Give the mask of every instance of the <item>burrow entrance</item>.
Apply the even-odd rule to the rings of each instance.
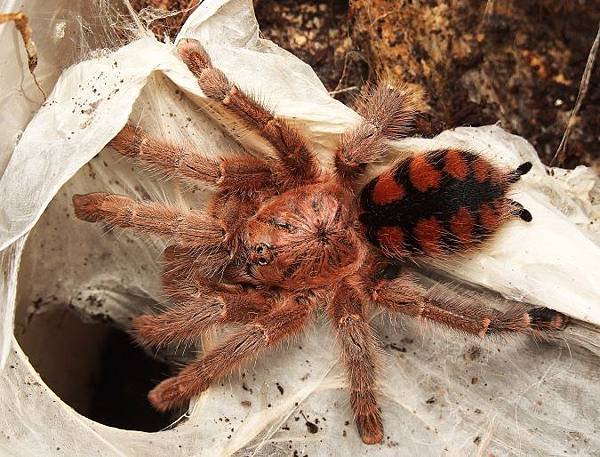
[[[169,365],[153,358],[136,345],[127,333],[114,327],[110,322],[84,322],[76,311],[68,306],[60,307],[54,306],[46,311],[30,314],[25,325],[18,326],[15,330],[17,340],[44,381],[62,400],[81,414],[99,423],[118,428],[151,432],[161,430],[173,422],[177,415],[156,412],[148,402],[146,395],[149,390],[173,371]]]

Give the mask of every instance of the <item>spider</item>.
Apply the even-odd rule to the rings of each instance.
[[[368,318],[374,308],[432,321],[456,330],[481,337],[491,334],[523,333],[537,336],[566,327],[567,317],[548,308],[514,305],[507,312],[465,303],[427,290],[404,266],[411,260],[449,256],[478,247],[512,217],[528,221],[533,217],[524,207],[507,196],[511,186],[532,167],[528,162],[513,170],[505,169],[470,151],[445,149],[416,154],[398,162],[362,187],[360,183],[369,164],[379,161],[387,151],[386,141],[407,136],[414,125],[419,101],[416,92],[384,82],[370,87],[356,103],[363,122],[342,134],[333,154],[333,170],[323,172],[305,137],[290,123],[277,117],[237,87],[214,65],[198,41],[189,38],[178,43],[177,51],[207,96],[269,142],[274,154],[258,157],[248,154],[212,159],[196,150],[162,141],[129,124],[109,143],[117,151],[175,178],[211,186],[216,191],[203,211],[184,210],[149,201],[138,202],[121,195],[98,193],[72,196],[77,218],[162,237],[169,242],[164,252],[163,293],[170,304],[162,313],[142,315],[133,320],[132,330],[138,342],[148,347],[195,340],[210,327],[235,323],[239,327],[221,343],[184,367],[178,374],[163,381],[147,394],[152,406],[161,411],[186,406],[192,398],[260,352],[300,333],[310,323],[317,309],[323,309],[335,333],[348,380],[350,403],[359,434],[365,444],[379,443],[383,438],[383,421],[377,399],[378,343]]]

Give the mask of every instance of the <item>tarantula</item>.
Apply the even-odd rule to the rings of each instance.
[[[378,343],[367,317],[373,307],[432,321],[475,336],[510,332],[536,334],[565,328],[567,317],[550,309],[515,306],[505,312],[452,299],[426,289],[401,265],[404,260],[445,256],[477,247],[511,217],[531,221],[531,213],[506,196],[511,186],[532,167],[528,162],[513,170],[502,169],[475,153],[456,149],[446,149],[417,154],[400,161],[360,189],[359,183],[368,165],[380,160],[387,150],[386,140],[407,136],[415,121],[418,96],[406,87],[382,83],[366,91],[357,108],[364,121],[342,135],[334,152],[334,171],[322,171],[305,137],[288,122],[275,116],[241,90],[211,64],[210,58],[197,41],[189,39],[180,41],[177,50],[207,96],[268,141],[275,154],[258,157],[248,154],[214,160],[193,149],[172,145],[128,124],[109,144],[120,153],[176,178],[212,186],[216,191],[204,212],[179,209],[150,201],[138,202],[124,196],[98,192],[72,197],[77,218],[164,237],[170,244],[164,252],[163,290],[171,305],[163,313],[138,316],[133,323],[133,333],[141,344],[151,346],[194,341],[211,326],[234,323],[242,326],[224,341],[154,388],[147,397],[155,408],[162,411],[187,405],[190,399],[258,353],[302,332],[318,307],[324,309],[335,332],[348,378],[350,402],[361,439],[369,445],[383,440],[382,416],[377,401]]]

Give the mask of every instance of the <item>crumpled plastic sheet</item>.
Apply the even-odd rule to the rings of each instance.
[[[480,286],[514,299],[557,309],[578,319],[551,344],[518,339],[484,342],[383,315],[372,317],[384,350],[381,383],[385,438],[381,445],[365,447],[354,428],[334,339],[322,318],[307,333],[242,370],[246,389],[238,373],[196,398],[185,418],[168,430],[151,433],[110,428],[80,415],[59,399],[42,381],[12,335],[13,316],[29,312],[28,305],[41,296],[48,305],[70,303],[85,314],[103,313],[125,328],[130,317],[142,313],[159,300],[158,279],[161,244],[154,239],[140,240],[126,232],[103,233],[99,226],[74,220],[70,201],[73,193],[109,191],[199,208],[206,194],[200,190],[189,191],[137,169],[105,146],[129,119],[155,134],[196,145],[208,154],[232,153],[244,147],[258,150],[265,146],[208,103],[171,45],[147,36],[113,52],[107,52],[65,70],[27,127],[28,115],[24,112],[8,128],[0,158],[6,169],[0,181],[1,302],[0,454],[19,456],[44,455],[112,456],[162,455],[203,456],[248,455],[383,455],[594,455],[600,448],[599,421],[600,303],[600,180],[584,166],[571,171],[544,168],[530,144],[496,126],[454,129],[432,139],[413,138],[394,143],[393,157],[442,144],[467,147],[512,165],[531,160],[535,168],[518,185],[515,198],[533,212],[534,223],[511,222],[486,250],[445,263],[425,265],[429,277],[452,283],[451,293],[466,293],[484,303],[503,307],[503,301]],[[178,37],[195,37],[205,45],[215,64],[244,89],[259,96],[280,115],[295,121],[311,139],[324,162],[339,133],[358,121],[356,113],[331,98],[310,67],[267,40],[261,39],[250,0],[206,0],[190,17]],[[22,93],[12,89],[2,100],[1,119],[6,119],[24,103]],[[8,60],[16,48],[0,51],[1,60],[18,76],[18,64]],[[49,70],[43,81],[52,87],[55,73]],[[214,344],[214,333],[202,340],[204,347]],[[6,27],[0,27],[0,38],[5,39]]]

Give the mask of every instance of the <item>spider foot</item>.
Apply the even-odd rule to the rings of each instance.
[[[181,40],[177,45],[177,51],[182,59],[194,74],[200,73],[204,69],[212,67],[211,61],[208,55],[198,40],[189,38]]]
[[[72,199],[75,215],[78,219],[89,222],[96,222],[103,219],[103,215],[100,210],[102,205],[109,193],[100,192],[96,193],[92,193],[83,195],[73,195]]]
[[[390,80],[381,80],[377,86],[368,88],[362,95],[356,107],[359,113],[380,130],[387,139],[399,139],[407,136],[414,128],[417,115],[423,104],[422,99],[422,94],[413,87],[403,84],[398,84]]]
[[[179,55],[191,72],[195,75],[202,90],[208,97],[224,102],[233,87],[225,75],[219,70],[213,67],[210,58],[198,40],[192,39],[183,39],[178,43],[177,48]]]
[[[125,156],[136,157],[139,153],[144,139],[143,132],[132,125],[126,124],[123,128],[109,143],[109,145]]]
[[[531,323],[531,328],[537,330],[556,331],[560,331],[565,329],[569,322],[568,316],[551,309],[543,307],[536,307],[528,312]]]
[[[155,409],[162,412],[186,406],[191,398],[206,389],[190,389],[193,387],[197,387],[198,383],[179,376],[175,376],[164,380],[148,393],[148,400]]]
[[[356,418],[356,422],[357,428],[362,440],[366,444],[379,444],[383,439],[383,427],[380,413],[378,410],[373,412],[362,415],[358,415]]]

